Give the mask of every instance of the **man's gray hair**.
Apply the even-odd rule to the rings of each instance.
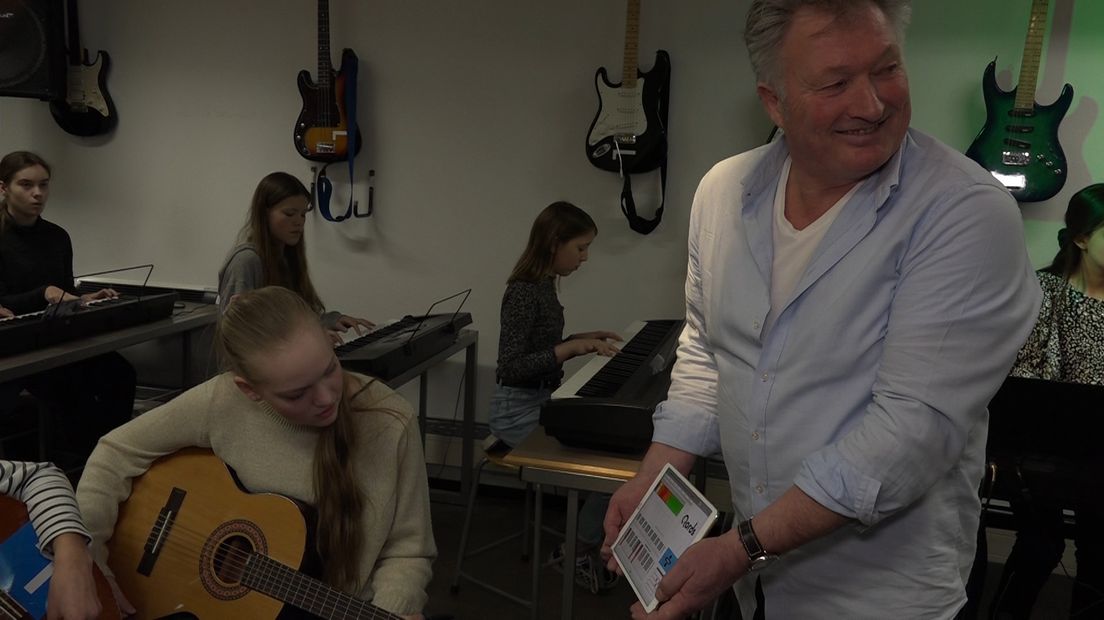
[[[882,11],[897,34],[898,43],[903,45],[905,32],[911,16],[911,0],[753,0],[747,14],[744,36],[751,64],[757,80],[776,88],[780,87],[779,55],[783,37],[796,11],[807,6],[828,12],[843,18],[854,10],[872,4]]]

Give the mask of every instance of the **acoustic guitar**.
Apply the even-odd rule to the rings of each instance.
[[[355,96],[355,88],[347,94],[348,75],[355,75],[358,60],[352,49],[343,49],[340,69],[335,73],[331,64],[330,51],[328,0],[318,0],[318,48],[317,83],[311,79],[309,71],[303,70],[298,73],[298,87],[303,103],[293,134],[296,151],[307,160],[326,162],[344,161],[348,158],[350,143],[346,96]],[[355,133],[354,155],[359,153],[361,145],[359,129]]]
[[[46,603],[53,564],[37,550],[37,537],[30,522],[24,504],[12,498],[0,496],[0,620],[37,620],[46,618]],[[100,616],[101,620],[114,620],[122,618],[109,584],[100,569],[94,566],[94,577],[97,588],[97,594],[103,609]]]
[[[1012,91],[1002,91],[995,80],[995,61],[989,63],[983,76],[983,91],[986,109],[986,123],[965,154],[988,170],[1021,202],[1043,201],[1052,197],[1060,191],[1067,177],[1067,162],[1057,136],[1058,128],[1072,101],[1073,87],[1066,83],[1055,103],[1044,106],[1035,102],[1036,85],[1047,21],[1049,0],[1033,0],[1018,84]]]
[[[109,542],[109,564],[122,591],[138,611],[137,619],[151,619],[185,611],[200,618],[282,619],[299,618],[401,620],[401,617],[339,591],[299,570],[315,568],[308,547],[313,536],[298,502],[276,494],[251,494],[241,489],[225,465],[209,450],[189,448],[158,459],[146,473],[133,481],[131,496],[121,505],[114,533]]]
[[[588,130],[586,149],[589,161],[600,169],[615,172],[633,173],[654,170],[666,160],[668,104],[671,68],[669,55],[663,50],[658,51],[651,71],[641,72],[638,68],[638,50],[640,19],[640,0],[628,0],[622,75],[622,83],[611,83],[605,67],[599,68],[595,76],[595,85],[599,100],[599,108]]]
[[[55,120],[64,131],[77,136],[93,136],[109,133],[117,125],[117,115],[115,107],[106,86],[106,78],[110,65],[110,56],[103,50],[97,51],[95,61],[89,62],[89,51],[81,47],[79,39],[79,27],[77,7],[77,0],[67,0],[68,61],[65,99],[51,101],[50,110]]]

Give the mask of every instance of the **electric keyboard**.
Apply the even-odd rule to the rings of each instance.
[[[347,369],[375,376],[386,381],[392,379],[450,346],[456,339],[461,328],[472,323],[470,312],[413,316],[409,315],[398,321],[381,327],[335,348],[342,365]]]
[[[670,373],[683,324],[682,320],[635,321],[621,333],[626,340],[619,353],[613,357],[596,356],[564,382],[542,407],[540,421],[547,434],[567,445],[621,452],[643,452],[650,445],[653,431],[651,419],[655,406],[665,398],[670,382]]]
[[[161,319],[171,315],[177,297],[174,292],[137,297],[127,296],[82,303],[75,300],[49,306],[43,310],[0,320],[0,356],[12,355]]]

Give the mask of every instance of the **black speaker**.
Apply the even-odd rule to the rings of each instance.
[[[65,97],[65,43],[64,14],[61,0],[0,0],[0,96],[29,97],[47,100]]]

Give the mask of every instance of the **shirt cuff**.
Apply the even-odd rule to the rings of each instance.
[[[688,402],[667,400],[658,405],[653,415],[653,442],[660,443],[700,456],[710,456],[720,452],[719,427],[717,417],[713,412]]]
[[[885,516],[876,510],[877,499],[881,488],[881,482],[860,472],[844,459],[833,445],[806,458],[794,482],[796,486],[825,508],[849,518],[857,520],[865,526],[871,526]]]

